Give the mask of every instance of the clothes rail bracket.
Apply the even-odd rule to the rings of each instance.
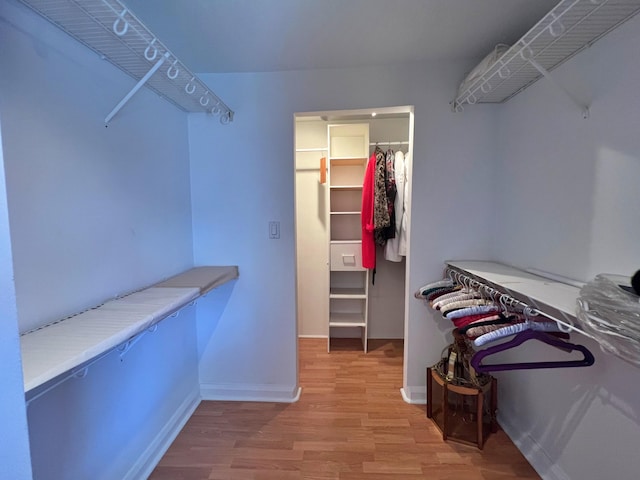
[[[583,118],[585,119],[589,118],[590,112],[589,106],[580,101],[566,89],[556,81],[556,79],[541,65],[533,58],[531,50],[528,46],[526,49],[521,50],[520,54],[525,60],[545,77],[553,86],[555,88],[564,94],[581,110]]]
[[[111,120],[124,106],[142,86],[144,86],[152,75],[159,69],[170,56],[170,52],[166,52],[155,64],[136,84],[131,90],[114,108],[106,117],[105,120],[106,127]]]

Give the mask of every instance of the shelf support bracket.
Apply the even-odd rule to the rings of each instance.
[[[106,126],[111,120],[122,108],[131,98],[149,79],[162,65],[170,56],[170,52],[166,52],[153,66],[137,83],[131,90],[114,108],[107,116],[105,119]]]
[[[561,91],[575,104],[579,107],[582,113],[583,118],[585,119],[589,118],[590,111],[589,110],[589,106],[578,100],[569,92],[563,87],[551,76],[550,72],[543,67],[535,60],[529,56],[523,56],[531,65],[547,79],[550,81],[555,88]]]

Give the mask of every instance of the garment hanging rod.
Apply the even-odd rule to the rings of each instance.
[[[532,312],[546,317],[553,321],[555,321],[561,331],[568,333],[574,331],[593,339],[594,337],[588,333],[572,324],[559,319],[555,316],[538,308],[531,307],[531,305],[521,301],[510,295],[467,274],[455,267],[449,265],[445,268],[444,275],[461,285],[471,288],[482,289],[490,296],[500,296],[507,305],[529,308]]]
[[[373,142],[369,143],[369,146],[386,145],[407,145],[411,142],[407,141],[391,141],[387,142]]]
[[[540,314],[546,316],[544,313],[532,307],[528,304],[517,299],[475,279],[457,270],[450,267],[445,268],[445,275],[458,284],[471,289],[482,290],[491,297],[500,298],[500,302],[503,302],[505,305],[513,307],[519,307],[523,309],[529,309],[536,315]]]
[[[326,148],[297,148],[295,149],[296,153],[301,152],[325,152],[329,150]]]

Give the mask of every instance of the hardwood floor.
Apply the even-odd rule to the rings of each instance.
[[[301,399],[293,404],[231,402],[202,402],[149,478],[155,480],[263,480],[316,479],[320,480],[393,479],[467,480],[534,479],[540,478],[502,430],[490,436],[483,450],[442,440],[441,434],[426,415],[424,405],[410,405],[403,402],[399,390],[402,385],[402,343],[397,341],[370,341],[370,351],[366,355],[351,341],[332,343],[332,354],[326,354],[326,339],[301,339],[299,348]]]

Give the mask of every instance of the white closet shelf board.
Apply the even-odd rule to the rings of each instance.
[[[457,110],[465,104],[484,103],[500,103],[506,101],[539,79],[543,74],[528,60],[529,58],[548,72],[552,70],[636,14],[640,11],[640,0],[562,0],[546,15],[510,48],[489,68],[463,91],[459,92],[454,102],[454,106]]]
[[[339,298],[350,299],[365,299],[367,294],[364,288],[340,288],[332,287],[330,290],[330,298],[341,299]]]
[[[177,275],[155,285],[157,287],[169,287],[198,288],[201,295],[204,295],[213,289],[221,285],[239,277],[239,270],[237,266],[202,266],[200,267],[195,267],[181,274]]]
[[[579,295],[579,288],[534,274],[506,265],[494,262],[476,261],[446,261],[447,265],[477,280],[532,306],[566,326],[584,333],[576,324],[576,308]]]
[[[25,394],[65,373],[73,370],[127,342],[179,310],[213,288],[238,277],[238,267],[199,267],[185,272],[149,288],[109,301],[97,307],[33,331],[21,335],[21,345]]]
[[[331,313],[330,318],[329,327],[345,328],[358,327],[366,327],[366,322],[363,318],[361,314],[334,313]]]
[[[20,0],[26,5],[58,27],[136,80],[141,81],[159,61],[161,67],[145,82],[147,86],[180,109],[186,112],[203,112],[220,114],[221,123],[227,123],[233,119],[233,111],[186,67],[120,0]]]

